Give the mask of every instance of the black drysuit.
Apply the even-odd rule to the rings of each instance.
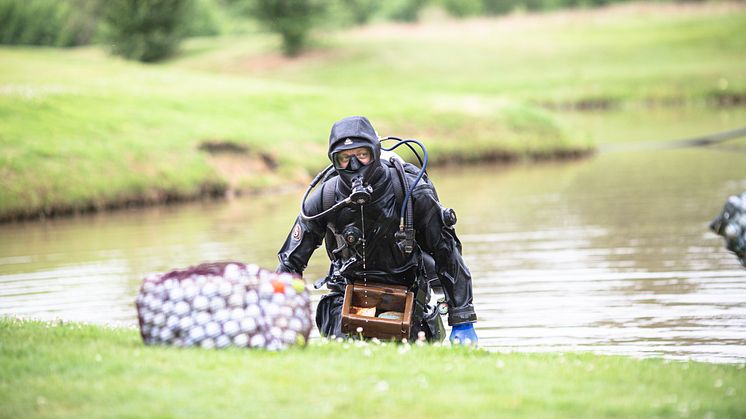
[[[390,162],[379,160],[380,151],[376,150],[376,159],[369,164],[382,166],[368,184],[372,187],[371,201],[364,205],[352,204],[315,219],[305,219],[299,216],[278,255],[280,262],[278,271],[302,274],[312,254],[326,238],[327,254],[332,262],[326,286],[333,291],[323,297],[317,308],[316,321],[322,336],[344,336],[340,328],[344,286],[348,282],[404,285],[413,288],[426,288],[423,252],[431,255],[435,262],[435,268],[449,306],[448,321],[450,325],[477,321],[472,300],[471,275],[462,258],[461,246],[454,229],[444,222],[443,210],[433,185],[425,175],[412,192],[414,225],[416,245],[413,252],[406,254],[400,250],[395,234],[399,229],[400,212],[403,199],[393,182],[400,182],[397,171]],[[335,202],[340,202],[350,195],[350,186],[339,176],[335,176],[316,188],[306,201],[304,211],[307,216],[319,214],[330,207],[328,197],[325,209],[324,192],[331,193],[327,188],[332,188]],[[413,320],[411,337],[415,337],[421,329],[429,339],[442,339],[435,325],[439,318],[434,306],[430,305]],[[344,239],[353,228],[358,228],[364,239],[349,246]],[[333,128],[330,148],[349,131],[336,136]],[[409,169],[406,175],[409,186],[417,177]],[[370,148],[380,147],[375,138]]]

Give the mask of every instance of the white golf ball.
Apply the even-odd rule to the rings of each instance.
[[[220,335],[220,336],[216,338],[215,345],[218,348],[222,348],[220,349],[227,347],[232,343],[231,338],[225,335]]]
[[[263,282],[259,287],[259,294],[260,298],[264,299],[268,299],[271,298],[274,293],[274,287],[268,282]]]
[[[724,233],[726,237],[732,239],[737,237],[740,235],[741,231],[740,225],[732,222],[728,224],[727,224],[724,230]]]
[[[294,317],[289,320],[288,327],[290,327],[288,328],[297,332],[301,331],[303,327],[302,326],[302,321],[297,318]]]
[[[239,323],[233,320],[227,320],[223,325],[223,331],[227,336],[232,337],[236,335],[240,330]]]
[[[194,324],[195,323],[192,317],[188,316],[184,316],[186,317],[182,317],[179,321],[179,326],[180,330],[185,331],[190,329]]]
[[[155,288],[155,283],[151,281],[146,280],[143,284],[142,287],[143,292],[147,293],[151,293]]]
[[[154,314],[149,310],[143,310],[141,314],[141,316],[143,323],[147,324],[152,325],[154,317]]]
[[[205,337],[205,333],[204,329],[200,326],[197,326],[190,329],[189,334],[189,339],[194,342],[196,343],[202,341]]]
[[[278,327],[274,327],[270,328],[270,333],[273,338],[280,339],[282,336],[283,331]]]
[[[262,347],[265,345],[266,341],[265,337],[261,334],[258,334],[253,336],[250,340],[250,346],[254,348]]]
[[[233,287],[230,282],[226,281],[222,281],[219,286],[218,289],[218,294],[224,298],[226,298],[230,296],[233,292]]]
[[[166,321],[166,317],[164,313],[158,313],[154,314],[153,323],[155,326],[162,327],[164,326]]]
[[[272,317],[279,315],[280,309],[277,305],[273,304],[269,304],[263,305],[263,311],[264,309],[265,316]]]
[[[244,333],[243,333],[236,335],[233,339],[233,344],[238,347],[245,347],[248,345],[249,339],[248,335]]]
[[[287,344],[291,344],[295,343],[296,337],[296,332],[292,330],[285,330],[282,335],[282,340]]]
[[[245,315],[245,310],[242,308],[235,308],[231,310],[230,315],[230,319],[233,320],[240,321]]]
[[[168,328],[162,328],[160,334],[160,340],[165,343],[167,343],[172,339],[174,335],[172,330]]]
[[[284,304],[286,300],[286,298],[285,294],[281,293],[274,293],[271,299],[272,303],[273,303],[279,306]]]
[[[227,264],[224,269],[223,276],[228,280],[237,282],[241,274],[241,270],[239,266],[235,264]]]
[[[174,302],[178,302],[182,300],[185,296],[184,289],[180,287],[175,287],[169,291],[169,299]]]
[[[256,318],[260,316],[261,316],[261,311],[260,307],[256,304],[250,304],[252,305],[248,305],[245,309],[245,315],[252,318]]]
[[[291,307],[287,306],[281,306],[279,309],[279,314],[288,317],[292,317],[293,313],[293,309]]]
[[[210,300],[206,297],[202,295],[199,295],[194,298],[192,305],[193,309],[197,311],[202,311],[208,309],[210,304]]]
[[[198,288],[195,286],[188,286],[184,288],[184,300],[191,303],[198,294]]]
[[[201,275],[197,275],[194,279],[195,284],[199,285],[200,286],[206,284],[207,280],[207,279],[205,276]]]
[[[252,333],[257,330],[257,324],[254,318],[248,317],[244,317],[239,323],[241,331],[247,333]]]
[[[212,338],[208,338],[201,341],[200,346],[205,349],[213,349],[215,346],[215,342]]]
[[[244,301],[246,305],[255,304],[259,301],[259,298],[257,292],[253,290],[248,290],[244,296]]]
[[[167,317],[166,324],[166,328],[171,329],[172,331],[178,327],[180,320],[181,319],[177,316],[175,315],[171,315]]]
[[[220,324],[224,323],[225,322],[230,319],[230,311],[226,309],[221,309],[213,313],[212,317],[214,321]]]
[[[157,297],[153,297],[152,299],[151,297],[150,303],[148,308],[152,311],[157,312],[155,311],[160,311],[162,304],[163,304],[161,300]]]
[[[216,322],[212,321],[207,323],[204,327],[206,336],[210,338],[215,338],[220,335],[222,331],[220,325]]]
[[[218,290],[216,286],[213,282],[206,282],[202,287],[200,291],[200,293],[206,297],[210,298],[218,294]]]
[[[173,313],[178,316],[182,317],[186,315],[190,312],[191,308],[187,302],[185,301],[180,301],[174,305]]]
[[[204,311],[199,311],[201,312],[197,312],[194,316],[195,323],[202,326],[206,324],[211,321],[211,316],[208,312]]]
[[[239,307],[243,307],[244,303],[244,296],[240,293],[235,293],[231,295],[230,295],[228,299],[228,304],[229,306],[234,308]]]
[[[288,323],[289,323],[287,318],[283,316],[277,316],[274,321],[274,325],[282,329],[286,329],[288,327]]]
[[[250,276],[255,276],[259,273],[260,269],[258,265],[252,264],[248,265],[247,265],[245,269],[247,274]]]
[[[210,299],[210,309],[212,312],[216,312],[226,307],[226,303],[222,296],[215,296]]]
[[[163,303],[161,307],[161,311],[166,315],[167,315],[171,314],[174,306],[174,302],[168,300]]]

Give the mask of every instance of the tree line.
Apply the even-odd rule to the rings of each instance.
[[[283,52],[289,56],[298,55],[307,44],[310,31],[318,26],[337,27],[366,24],[374,19],[415,22],[426,5],[438,5],[455,17],[507,14],[517,10],[548,10],[572,7],[594,7],[627,0],[352,0],[0,0],[0,44],[67,47],[97,43],[106,44],[113,53],[131,59],[146,62],[158,61],[174,53],[183,38],[191,36],[212,36],[231,31],[224,22],[238,19],[253,20],[281,36]],[[705,1],[701,0],[677,0],[682,1]]]

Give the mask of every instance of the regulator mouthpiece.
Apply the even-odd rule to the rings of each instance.
[[[363,205],[369,203],[371,199],[372,187],[370,186],[365,186],[363,183],[362,177],[357,177],[353,179],[351,190],[350,199],[353,203]]]

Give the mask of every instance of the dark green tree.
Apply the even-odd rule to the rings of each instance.
[[[131,59],[146,62],[154,62],[171,55],[177,48],[184,35],[187,21],[192,11],[193,0],[108,0],[104,13],[106,28],[105,34],[113,53]]]
[[[378,0],[344,0],[345,6],[349,9],[355,24],[360,25],[368,23],[375,12],[379,8],[380,4]]]
[[[255,17],[270,30],[281,35],[283,52],[288,56],[297,56],[307,43],[308,35],[314,24],[316,19],[323,11],[321,0],[254,0],[249,10],[251,14]]]

